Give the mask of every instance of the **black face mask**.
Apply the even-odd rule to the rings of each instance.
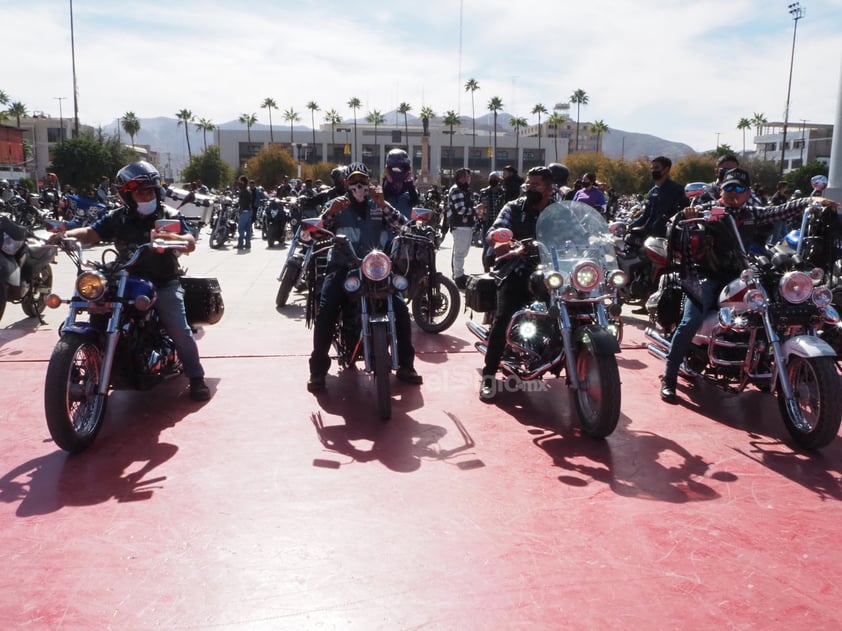
[[[652,173],[651,174],[653,181],[657,181],[661,178],[663,174],[662,171],[654,170],[650,172]]]
[[[459,181],[461,182],[457,182],[457,186],[461,189],[466,189],[469,187],[469,183],[465,181]]]
[[[527,203],[531,205],[535,205],[543,199],[543,195],[540,191],[534,190],[526,190],[526,199]]]

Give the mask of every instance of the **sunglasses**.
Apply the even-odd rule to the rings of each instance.
[[[361,180],[352,180],[354,181],[349,180],[348,182],[348,186],[354,186],[359,185],[366,186],[366,187],[370,184],[368,180],[359,179]]]
[[[724,192],[733,192],[742,193],[746,191],[748,187],[734,184],[729,184],[723,187]]]

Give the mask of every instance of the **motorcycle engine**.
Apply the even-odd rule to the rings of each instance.
[[[529,308],[516,314],[510,326],[508,334],[508,341],[511,346],[523,354],[522,359],[530,370],[541,365],[552,361],[562,353],[563,345],[560,332],[555,318],[548,315],[545,304],[537,303]]]

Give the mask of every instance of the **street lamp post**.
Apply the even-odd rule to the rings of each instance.
[[[794,21],[791,55],[786,103],[784,114],[784,120],[781,147],[781,158],[779,170],[779,176],[783,176],[786,147],[786,141],[790,102],[792,74],[793,73],[794,55],[798,20],[802,19],[806,13],[806,8],[800,6],[800,2],[795,2],[788,5],[788,10]]]
[[[805,128],[807,120],[805,119],[800,119],[802,123],[801,145],[800,150],[800,158],[801,166],[803,166],[803,157],[805,142]]]
[[[63,141],[64,137],[63,113],[62,108],[62,101],[68,97],[52,97],[59,102],[60,116],[60,131],[59,142]]]
[[[75,44],[73,20],[73,4],[72,0],[69,0],[70,14],[71,42],[72,64],[73,87],[74,95],[74,138],[79,136],[78,98],[78,93],[76,75],[75,52]]]

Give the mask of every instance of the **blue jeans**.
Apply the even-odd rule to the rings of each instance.
[[[204,371],[200,361],[197,345],[191,329],[187,322],[184,301],[184,291],[179,280],[175,280],[157,286],[156,310],[163,326],[173,341],[184,368],[185,375],[189,378],[204,377]]]
[[[249,210],[240,212],[238,220],[238,239],[237,248],[251,248],[252,230],[252,218],[253,212]]]
[[[690,348],[694,336],[700,327],[706,314],[716,306],[721,283],[715,280],[706,279],[701,281],[701,307],[690,299],[686,297],[682,320],[679,324],[672,338],[669,352],[664,373],[664,380],[668,382],[675,382],[680,366]]]

